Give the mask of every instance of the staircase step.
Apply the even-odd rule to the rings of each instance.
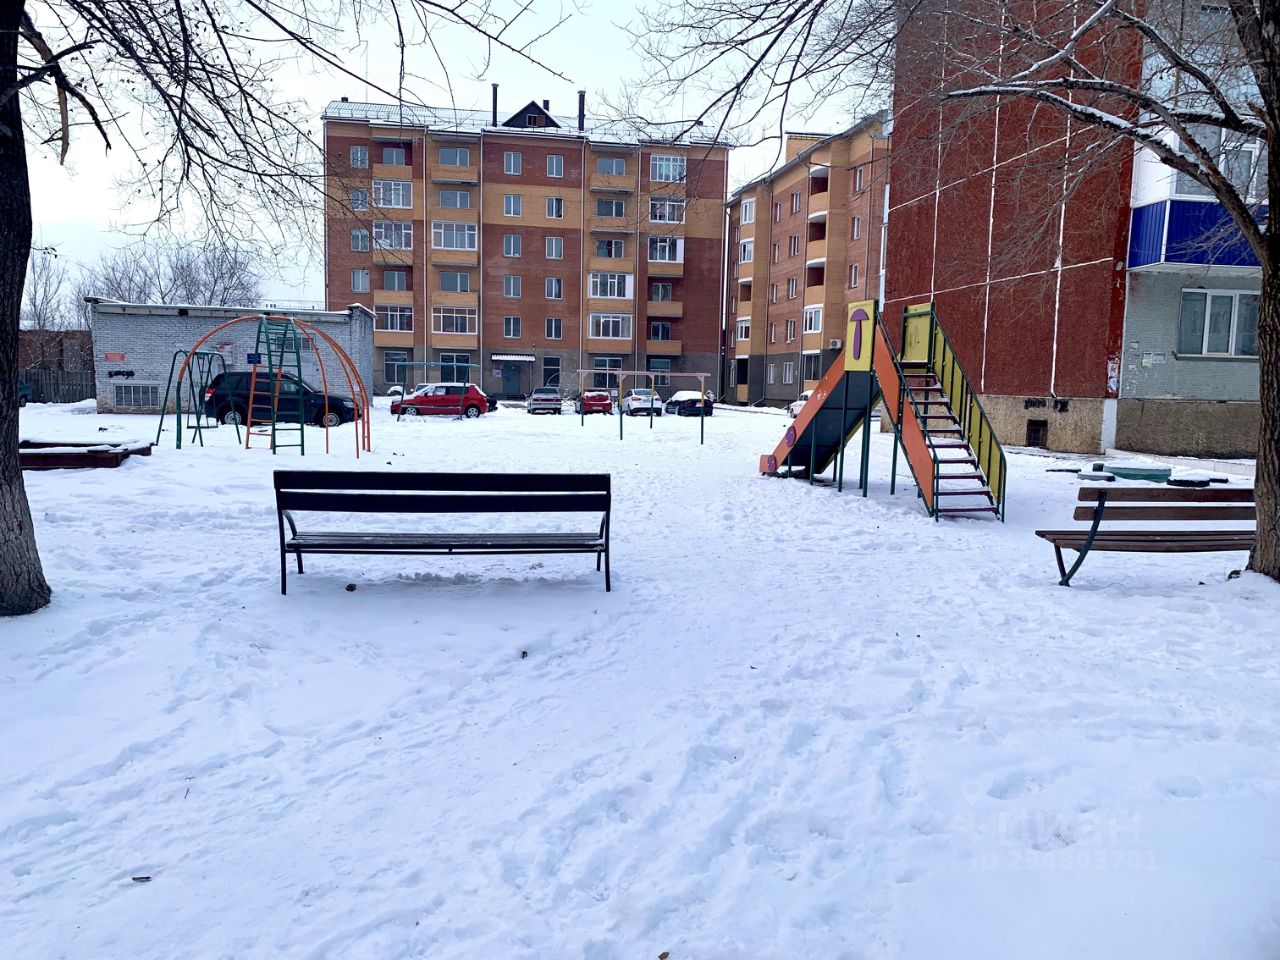
[[[998,514],[998,508],[993,505],[988,506],[970,507],[941,507],[937,508],[936,512],[941,515],[953,514],[976,513],[987,513]]]
[[[962,441],[952,442],[943,442],[931,443],[931,446],[935,449],[970,449],[967,441]]]
[[[944,414],[933,414],[925,413],[918,419],[927,420],[945,420],[958,423],[957,418],[951,413],[949,412]]]
[[[932,435],[963,435],[963,430],[957,426],[955,427],[944,427],[938,428],[926,427],[926,433]]]
[[[972,480],[980,480],[985,481],[985,476],[981,473],[949,474],[938,473],[938,480],[963,480],[967,481]]]
[[[963,458],[941,459],[935,462],[940,465],[977,465],[977,459],[973,457],[965,457]],[[934,445],[938,447],[943,445]]]
[[[990,492],[986,487],[976,490],[941,490],[937,491],[937,496],[981,496],[985,495],[989,496]]]

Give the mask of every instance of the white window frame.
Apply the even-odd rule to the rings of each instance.
[[[509,315],[503,317],[503,337],[506,339],[519,339],[521,336],[521,317],[514,315]]]
[[[446,306],[433,306],[432,311],[432,332],[439,334],[455,334],[474,335],[478,328],[478,308],[474,307]]]
[[[356,228],[351,231],[351,250],[354,252],[369,252],[371,248],[371,240],[370,231],[365,228]]]
[[[794,361],[783,361],[783,384],[792,384],[795,380],[795,365]]]
[[[861,239],[861,226],[862,220],[861,215],[855,215],[852,219],[851,235],[852,239]]]
[[[456,270],[443,270],[439,272],[440,280],[440,292],[469,293],[472,291],[471,282],[471,273],[468,271]],[[444,276],[454,276],[462,278],[457,289],[451,290],[444,286]]]
[[[1210,357],[1223,358],[1227,357],[1254,360],[1258,357],[1257,353],[1242,353],[1238,351],[1239,319],[1240,296],[1251,296],[1260,299],[1260,291],[1244,289],[1215,289],[1188,287],[1180,291],[1176,341],[1178,348],[1177,357]],[[1186,294],[1206,294],[1204,308],[1200,352],[1185,352],[1180,349],[1182,344],[1181,330],[1182,302]],[[1210,315],[1213,296],[1232,298],[1231,321],[1228,337],[1229,352],[1208,351],[1210,331]],[[1257,332],[1255,328],[1254,338],[1256,347]]]
[[[755,209],[756,201],[752,198],[741,202],[740,222],[743,224],[749,224],[754,223],[755,217]]]
[[[849,287],[852,289],[857,287],[859,283],[859,273],[858,264],[855,262],[850,264]]]
[[[402,145],[384,145],[382,148],[382,161],[383,165],[392,166],[399,166],[404,165],[407,158],[407,149]],[[398,159],[394,156],[396,152],[400,153]]]
[[[799,213],[802,208],[802,197],[800,191],[793,191],[791,195],[791,213]]]
[[[503,174],[516,176],[522,174],[522,154],[518,151],[504,151],[503,162]]]
[[[351,269],[351,288],[354,293],[366,293],[370,292],[370,270],[366,268]]]
[[[615,219],[625,217],[625,201],[620,199],[598,198],[596,202],[596,217],[604,219]],[[612,209],[618,210],[618,212],[606,214],[601,212],[601,204],[610,204]]]
[[[739,263],[749,263],[753,262],[754,254],[754,240],[744,240],[739,243]]]
[[[632,274],[620,272],[605,272],[601,271],[589,273],[589,297],[596,299],[631,299],[634,294],[633,284],[635,279]]]
[[[793,342],[796,338],[796,332],[797,320],[794,318],[790,318],[786,320],[786,338],[785,336],[786,342]]]
[[[658,237],[650,236],[648,242],[648,258],[650,262],[667,263],[683,263],[684,238],[676,237]]]
[[[769,321],[767,328],[767,336],[768,342],[772,344],[777,342],[777,325],[776,321]]]
[[[503,201],[503,216],[515,218],[522,216],[522,195],[518,194],[504,194]]]
[[[787,299],[796,299],[798,295],[798,278],[793,276],[793,277],[788,278],[787,285]]]
[[[440,207],[446,209],[470,209],[471,205],[470,203],[471,195],[469,190],[457,189],[442,189],[439,193],[439,199]],[[456,200],[461,199],[466,202],[456,203],[450,203],[446,202],[446,196]]]
[[[404,221],[374,220],[372,224],[372,240],[374,249],[385,250],[413,250],[413,222]]]
[[[651,197],[649,203],[649,221],[655,223],[684,224],[686,211],[686,201],[681,198],[659,197]]]
[[[367,145],[352,145],[349,150],[349,164],[352,169],[369,169],[369,150]]]
[[[803,332],[806,334],[822,332],[822,316],[823,310],[822,306],[809,306],[804,308],[803,315]]]
[[[564,238],[560,236],[547,236],[545,239],[545,257],[549,260],[562,260],[564,257]]]
[[[398,270],[384,269],[382,274],[383,284],[383,290],[397,292],[408,292],[408,272],[402,269]],[[400,277],[401,286],[388,286],[388,279],[392,277]]]
[[[522,256],[522,235],[518,234],[504,234],[503,239],[503,256],[510,258],[518,258]]]
[[[766,385],[772,385],[775,383],[775,364],[771,362],[766,364]]]
[[[352,211],[367,211],[369,208],[369,190],[366,188],[353,188],[349,190],[349,206]]]
[[[548,317],[545,321],[545,338],[549,340],[563,340],[563,318],[559,317]]]
[[[384,380],[391,383],[399,382],[403,377],[403,368],[400,364],[407,364],[410,360],[409,351],[404,349],[384,349],[382,353],[383,371]]]
[[[779,292],[779,286],[775,281],[770,284],[769,300],[772,304],[778,302]]]
[[[595,256],[610,259],[621,259],[625,258],[625,241],[621,239],[599,239],[595,242],[597,243]],[[600,244],[607,244],[610,251],[616,250],[618,252],[600,253]]]
[[[376,305],[375,310],[375,331],[382,332],[413,332],[414,326],[413,307],[402,305]]]
[[[806,381],[816,381],[820,380],[822,376],[821,363],[821,350],[802,351],[802,360],[801,377]],[[812,377],[805,376],[804,365],[809,363],[808,357],[815,357],[816,376]]]
[[[659,155],[655,154],[650,157],[650,182],[673,183],[685,182],[687,175],[687,158],[679,155]]]
[[[789,238],[789,256],[795,256],[799,254],[799,234],[792,234]]]
[[[735,342],[742,341],[749,341],[750,337],[750,328],[751,324],[750,317],[741,317],[737,319],[735,329]]]
[[[438,221],[432,221],[432,249],[438,249],[475,251],[477,247],[478,227],[475,223],[452,221]],[[456,242],[459,238],[462,242],[460,244]],[[456,241],[451,243],[446,240]]]
[[[650,281],[650,293],[649,300],[652,302],[673,302],[674,298],[674,283],[670,281]],[[660,290],[665,292],[666,296],[659,296],[655,297],[654,293]]]
[[[441,146],[439,150],[439,163],[443,166],[451,166],[462,167],[471,165],[469,147],[449,147]],[[455,158],[453,161],[445,160],[446,151],[452,151]]]
[[[547,176],[550,178],[563,178],[564,174],[564,156],[556,154],[548,154],[546,158],[547,164]]]
[[[629,314],[599,313],[591,313],[590,317],[589,336],[595,339],[605,339],[632,340],[633,315]]]
[[[503,276],[503,297],[506,299],[520,299],[522,296],[522,279],[520,275],[513,275],[509,274]]]
[[[598,175],[607,176],[623,176],[626,172],[626,162],[624,157],[612,156],[598,156],[596,159],[596,169]],[[621,169],[616,170],[610,169],[602,169],[602,165],[607,165],[611,168],[615,165],[620,165]]]
[[[550,300],[563,300],[564,296],[564,281],[562,277],[546,277],[544,283],[545,295],[545,299]]]
[[[865,188],[865,164],[860,164],[855,166],[854,171],[854,190],[861,193]]]
[[[378,207],[393,209],[411,209],[413,205],[412,200],[412,182],[404,180],[382,179],[373,179],[372,184],[373,191],[372,196],[373,204]]]
[[[564,219],[564,199],[561,197],[546,197],[546,215],[548,219]]]

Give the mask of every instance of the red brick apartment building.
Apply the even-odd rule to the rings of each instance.
[[[903,35],[896,60],[883,308],[892,336],[906,305],[930,300],[1003,441],[1093,454],[1113,447],[1154,452],[1236,456],[1256,451],[1258,394],[1256,324],[1260,270],[1243,242],[1207,249],[1202,238],[1224,228],[1225,214],[1201,187],[1125,141],[1103,145],[1095,128],[1084,127],[1054,108],[1013,99],[942,101],[937,92],[980,81],[964,76],[951,49],[938,49],[936,37],[964,35],[972,45],[967,62],[982,62],[982,47],[999,41],[972,24],[984,22],[952,7],[934,15],[922,13]],[[1138,84],[1143,51],[1130,41],[1126,46],[1083,44],[1080,53],[1111,78]]]
[[[326,300],[331,308],[360,303],[375,310],[375,387],[432,380],[473,380],[493,396],[518,397],[549,383],[576,394],[580,371],[588,371],[586,386],[618,386],[617,370],[653,370],[668,389],[679,389],[678,371],[715,372],[719,365],[727,148],[706,138],[664,139],[661,132],[587,117],[580,92],[576,118],[553,114],[547,101],[529,103],[510,116],[499,113],[496,85],[491,112],[335,101],[324,112],[329,198],[326,208]]]
[[[879,298],[882,232],[889,147],[883,115],[876,114],[835,135],[787,133],[784,165],[734,191],[728,204],[730,266],[726,280],[726,401],[750,404],[783,405],[795,400],[802,391],[813,387],[841,349],[848,303]]]

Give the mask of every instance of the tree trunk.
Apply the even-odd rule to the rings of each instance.
[[[29,613],[48,604],[51,593],[43,575],[18,457],[18,327],[32,232],[30,197],[19,96],[12,96],[0,104],[0,242],[0,617]],[[21,0],[0,0],[0,91],[9,90],[16,82],[18,31],[24,4]]]
[[[1257,510],[1257,542],[1250,558],[1249,568],[1280,581],[1280,237],[1269,229],[1268,248],[1270,262],[1263,265],[1258,337],[1260,422],[1255,487]]]

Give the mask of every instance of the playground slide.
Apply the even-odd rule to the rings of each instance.
[[[877,380],[882,386],[885,414],[894,424],[913,475],[928,510],[932,513],[934,506],[934,461],[924,426],[917,417],[911,403],[904,398],[901,403],[902,412],[901,423],[897,422],[901,394],[909,392],[893,349],[888,340],[882,323],[875,326],[872,360]]]
[[[760,457],[760,473],[774,475],[783,474],[802,477],[816,476],[829,468],[841,449],[866,422],[881,394],[870,370],[846,371],[843,353],[831,365],[773,452]]]

